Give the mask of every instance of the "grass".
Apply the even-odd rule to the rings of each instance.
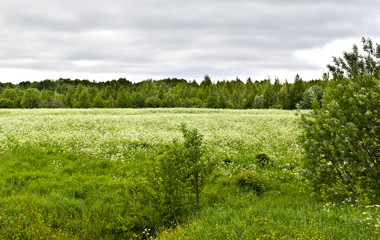
[[[125,239],[153,237],[162,239],[378,239],[380,228],[380,203],[359,203],[349,200],[328,200],[322,196],[315,196],[302,174],[302,151],[295,140],[300,133],[295,112],[278,110],[226,110],[192,109],[100,109],[81,110],[77,109],[37,110],[0,110],[0,239]],[[142,224],[130,225],[139,213],[130,208],[131,195],[130,188],[143,182],[159,146],[171,143],[174,138],[181,139],[180,123],[185,123],[190,127],[196,127],[204,136],[205,153],[216,165],[210,180],[201,193],[201,208],[184,216],[182,221],[155,228]],[[237,186],[233,176],[248,171],[256,172],[265,188],[263,196],[257,196],[254,192]],[[266,153],[273,161],[272,165],[262,167],[256,163],[255,156],[259,153]]]

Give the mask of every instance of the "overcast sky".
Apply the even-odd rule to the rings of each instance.
[[[123,77],[135,82],[151,78],[156,79],[175,77],[201,81],[206,73],[214,80],[231,80],[237,77],[245,81],[249,75],[254,80],[261,80],[270,76],[273,80],[276,76],[282,81],[292,82],[297,73],[305,80],[320,78],[332,55],[339,56],[345,50],[350,50],[354,42],[359,43],[362,36],[369,37],[380,44],[380,0],[132,0],[66,0],[62,1],[44,0],[0,0],[0,82],[39,81],[45,79],[74,78],[102,81],[116,79]]]

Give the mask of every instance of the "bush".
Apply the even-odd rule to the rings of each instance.
[[[260,179],[258,174],[250,171],[240,173],[234,176],[233,175],[234,182],[235,180],[236,185],[246,190],[253,191],[259,196],[260,196],[265,192],[265,188],[264,184]]]
[[[326,93],[323,98],[321,109],[317,104],[311,114],[302,114],[302,127],[304,132],[300,142],[305,150],[305,165],[308,177],[313,183],[316,190],[322,192],[336,192],[340,193],[347,191],[359,196],[364,195],[378,202],[380,195],[380,170],[379,166],[380,156],[380,63],[380,45],[375,51],[370,40],[363,39],[363,49],[368,55],[361,56],[355,44],[351,53],[344,53],[344,58],[334,58],[335,66],[328,66],[334,77],[330,82]]]
[[[257,154],[255,158],[256,158],[256,162],[259,166],[264,167],[269,165],[272,164],[272,161],[268,155],[264,153],[261,153]]]
[[[10,99],[9,99],[4,98],[0,99],[0,108],[12,108],[13,104],[13,100],[12,102]]]
[[[146,227],[150,227],[157,230],[158,227],[165,226],[182,221],[184,216],[191,210],[198,209],[200,201],[200,195],[211,172],[212,166],[203,155],[202,136],[196,128],[192,129],[188,129],[186,125],[182,124],[181,129],[185,141],[174,140],[171,145],[163,146],[152,154],[153,162],[148,169],[147,177],[140,181],[128,187],[129,191],[128,197],[129,199],[128,210],[132,212],[134,217],[129,219],[125,219],[123,225],[129,227],[135,232],[140,232]]]

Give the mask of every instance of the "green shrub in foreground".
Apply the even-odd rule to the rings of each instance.
[[[153,163],[148,169],[147,178],[128,187],[130,201],[128,207],[135,214],[123,223],[127,227],[129,226],[135,232],[142,232],[145,228],[150,229],[157,229],[163,226],[169,225],[175,222],[182,222],[187,213],[191,210],[198,209],[200,200],[200,194],[204,186],[211,171],[210,165],[203,156],[202,141],[202,137],[197,129],[188,129],[186,125],[181,125],[184,141],[174,140],[172,144],[164,146],[152,155]]]

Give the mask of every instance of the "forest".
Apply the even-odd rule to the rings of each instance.
[[[165,108],[179,107],[188,108],[217,108],[240,109],[311,109],[313,101],[316,100],[320,103],[328,82],[328,76],[323,80],[304,81],[300,76],[296,75],[293,83],[281,82],[277,78],[273,81],[269,79],[253,81],[249,78],[244,82],[238,78],[230,81],[212,81],[209,76],[205,75],[203,80],[199,85],[195,80],[189,81],[183,79],[171,78],[160,80],[147,80],[135,83],[123,78],[116,80],[101,82],[82,80],[61,79],[55,80],[45,80],[38,82],[22,82],[18,84],[6,83],[0,83],[0,108],[156,108],[160,107]]]

